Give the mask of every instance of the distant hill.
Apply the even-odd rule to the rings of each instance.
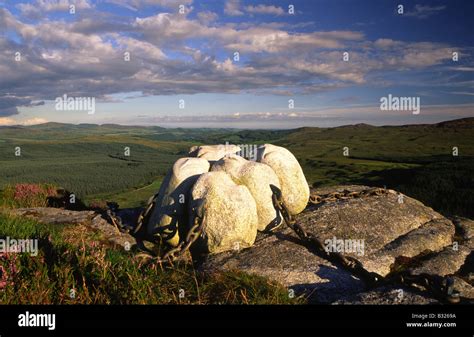
[[[156,126],[125,125],[109,123],[111,124],[95,124],[87,123],[75,124],[51,122],[29,126],[22,126],[18,125],[14,126],[0,126],[0,128],[21,128],[44,129],[57,129],[64,128],[77,129],[92,128],[115,129],[127,129],[134,128],[132,129],[177,130],[182,131],[191,130],[195,130],[195,128],[190,129],[188,128],[168,128]],[[458,127],[465,128],[470,128],[474,127],[474,117],[469,117],[465,118],[457,119],[431,124],[415,124],[393,125],[376,126],[364,123],[352,124],[345,125],[334,127],[303,127],[292,129],[287,129],[286,131],[290,130],[295,131],[306,131],[316,129],[328,129],[345,128],[343,129],[352,128],[359,129],[385,127],[424,127],[428,126],[441,127],[447,127],[454,128]],[[236,131],[242,131],[238,129],[226,128],[205,128],[205,130],[224,130],[229,132]],[[275,132],[282,131],[281,129],[277,130],[274,130]],[[251,129],[255,131],[259,129]]]
[[[448,121],[442,122],[436,124],[437,127],[454,128],[474,128],[474,117],[468,117],[470,118],[465,118]]]

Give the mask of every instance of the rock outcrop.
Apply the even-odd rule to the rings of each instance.
[[[324,242],[332,242],[336,240],[362,242],[363,254],[358,250],[342,252],[360,260],[367,270],[386,275],[399,263],[399,259],[409,260],[412,271],[433,273],[437,275],[449,275],[459,273],[466,265],[468,258],[473,253],[468,240],[453,245],[455,226],[451,221],[420,202],[407,196],[400,198],[400,194],[390,190],[388,194],[326,203],[309,207],[297,217],[297,221],[309,232],[313,233]],[[331,303],[339,300],[343,302],[352,295],[364,294],[366,284],[348,272],[318,256],[302,245],[299,239],[291,229],[286,227],[273,235],[259,234],[253,247],[237,252],[227,252],[208,257],[201,267],[202,271],[223,270],[240,270],[267,277],[308,296],[312,301],[320,303]],[[381,303],[380,294],[394,289],[376,289],[364,295],[350,298],[349,301],[368,303]],[[361,186],[336,186],[315,191],[319,194],[345,190],[358,191],[367,187]],[[403,303],[419,302],[424,303],[418,295],[409,293]],[[464,286],[471,287],[466,281]]]
[[[216,247],[213,253],[197,266],[200,271],[206,273],[223,270],[237,270],[266,277],[292,289],[298,294],[304,294],[311,302],[341,304],[429,304],[439,302],[423,289],[402,287],[395,285],[368,289],[365,283],[344,269],[325,260],[303,245],[293,231],[285,226],[273,234],[257,233],[257,208],[249,191],[245,186],[238,186],[224,172],[209,172],[200,177],[193,190],[196,203],[193,207],[208,208],[206,221],[215,221],[219,223],[217,232],[206,231],[205,235],[212,240],[211,247]],[[393,269],[402,267],[414,273],[426,273],[438,275],[453,275],[454,288],[462,297],[474,299],[474,221],[464,218],[455,218],[451,221],[418,201],[394,191],[382,195],[325,203],[309,207],[297,217],[297,221],[307,230],[327,242],[338,240],[352,240],[363,244],[356,250],[342,252],[360,260],[366,269],[385,275]],[[132,236],[121,233],[98,214],[92,211],[72,211],[49,208],[7,210],[14,215],[32,218],[44,223],[84,225],[104,233],[111,243],[122,247],[129,243],[136,244]],[[337,186],[316,190],[320,194],[346,190],[357,191],[367,188],[364,186]],[[135,223],[139,209],[118,213],[126,223]],[[249,230],[235,227],[237,217],[247,219]],[[228,218],[216,217],[219,212],[212,211],[217,207],[225,207]],[[206,205],[203,196],[208,194],[213,202]],[[233,201],[229,205],[228,195],[232,195]]]
[[[117,246],[128,249],[136,245],[136,239],[132,236],[128,234],[120,232],[115,226],[111,224],[101,215],[93,211],[72,211],[63,209],[39,207],[40,208],[28,208],[10,209],[2,211],[11,215],[24,217],[36,220],[41,223],[63,225],[83,225],[93,230],[101,232],[111,245]],[[124,219],[128,217],[130,223],[135,221],[138,216],[138,210],[134,210],[133,214],[119,214]]]

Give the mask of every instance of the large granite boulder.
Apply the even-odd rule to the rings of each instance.
[[[441,275],[452,275],[465,267],[468,256],[472,251],[467,241],[459,242],[457,249],[453,250],[454,225],[450,220],[414,199],[389,189],[386,194],[326,203],[308,207],[304,212],[297,216],[297,220],[305,230],[314,234],[327,244],[341,239],[345,242],[362,243],[358,245],[347,245],[342,247],[363,248],[341,252],[359,259],[367,270],[386,275],[394,268],[399,266],[399,260],[410,261],[410,268],[415,272],[426,272]],[[267,277],[308,296],[313,301],[320,303],[330,303],[338,300],[345,301],[349,296],[364,293],[367,285],[361,280],[345,270],[318,256],[304,246],[292,230],[286,226],[273,235],[260,233],[253,247],[237,252],[233,251],[209,256],[200,267],[201,271],[230,270],[240,270]],[[319,194],[345,190],[358,191],[368,188],[364,186],[338,186],[314,191]],[[379,289],[374,292],[361,297],[356,300],[376,303],[377,294],[384,291],[393,291],[393,289]],[[417,294],[406,298],[404,303],[417,302]]]

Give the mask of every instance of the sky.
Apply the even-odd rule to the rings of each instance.
[[[0,125],[30,125],[48,122],[141,125],[154,125],[170,127],[283,128],[307,126],[332,126],[361,123],[384,125],[431,123],[474,116],[474,36],[474,1],[358,0],[255,0],[54,0],[0,1]],[[419,99],[420,111],[416,114],[409,110],[381,110],[382,97]],[[65,96],[71,100],[94,99],[94,113],[83,108],[65,109],[57,106],[57,99]]]

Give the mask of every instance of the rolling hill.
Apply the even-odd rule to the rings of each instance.
[[[88,201],[96,199],[118,200],[123,207],[143,205],[149,195],[154,193],[170,165],[192,145],[229,143],[238,144],[260,144],[268,142],[289,148],[299,160],[311,185],[320,186],[335,184],[356,183],[392,187],[418,199],[447,214],[472,215],[474,183],[472,174],[474,167],[474,117],[430,125],[374,126],[364,124],[350,125],[332,128],[319,128],[309,127],[287,130],[186,129],[167,129],[159,127],[108,125],[48,123],[34,126],[0,127],[0,189],[7,185],[22,182],[55,184],[75,192],[79,197]],[[15,157],[15,147],[21,147],[21,157]],[[130,157],[124,156],[124,148],[130,148]],[[458,148],[458,156],[453,156],[453,147]]]

